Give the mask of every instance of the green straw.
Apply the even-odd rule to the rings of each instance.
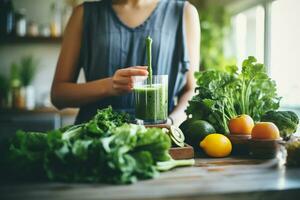
[[[149,36],[147,36],[146,41],[147,58],[148,64],[148,71],[149,73],[148,78],[148,83],[149,81],[151,87],[152,83],[152,38]]]

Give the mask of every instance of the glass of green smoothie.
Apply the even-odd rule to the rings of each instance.
[[[166,123],[168,115],[168,75],[155,75],[151,77],[152,80],[147,79],[140,77],[135,77],[134,86],[133,90],[135,99],[135,119],[138,124],[161,124]]]

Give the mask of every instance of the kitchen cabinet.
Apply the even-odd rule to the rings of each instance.
[[[39,131],[44,132],[50,130],[56,129],[68,125],[73,124],[75,117],[77,113],[77,110],[72,110],[58,111],[53,108],[41,108],[43,109],[27,110],[13,110],[9,109],[5,110],[0,110],[0,139],[5,138],[13,134],[20,129],[27,131]]]

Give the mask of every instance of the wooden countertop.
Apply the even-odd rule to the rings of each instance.
[[[44,107],[40,108],[36,108],[32,110],[20,109],[0,109],[0,114],[35,114],[46,113],[59,114],[64,116],[75,115],[73,116],[77,115],[78,111],[78,109],[65,109],[60,111],[53,107]]]
[[[212,200],[221,199],[231,200],[242,199],[291,199],[296,197],[300,197],[300,169],[288,169],[277,160],[279,159],[267,160],[239,159],[235,158],[213,159],[202,158],[196,160],[196,166],[190,167],[178,168],[168,172],[162,173],[160,177],[152,180],[141,181],[131,185],[82,184],[52,183],[19,183],[17,184],[7,183],[0,186],[0,194],[4,197],[0,199],[18,199],[33,200],[37,199],[76,200],[90,199],[107,200],[132,200],[155,199],[159,200],[168,199],[172,200],[187,199],[191,200],[200,199]]]

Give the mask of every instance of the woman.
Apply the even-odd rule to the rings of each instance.
[[[97,109],[111,105],[114,109],[127,111],[131,113],[133,109],[132,84],[132,76],[141,75],[148,75],[147,67],[143,66],[147,63],[146,56],[145,39],[149,34],[153,39],[153,61],[153,74],[169,74],[169,121],[179,125],[185,118],[184,111],[188,104],[188,100],[192,97],[195,85],[193,74],[199,63],[200,29],[198,14],[196,9],[190,3],[177,0],[103,0],[96,2],[87,2],[75,8],[66,29],[62,46],[51,90],[52,103],[59,109],[70,107],[81,107],[75,123],[80,123],[88,120],[95,114]],[[80,84],[76,83],[81,67],[85,72],[86,83]]]

